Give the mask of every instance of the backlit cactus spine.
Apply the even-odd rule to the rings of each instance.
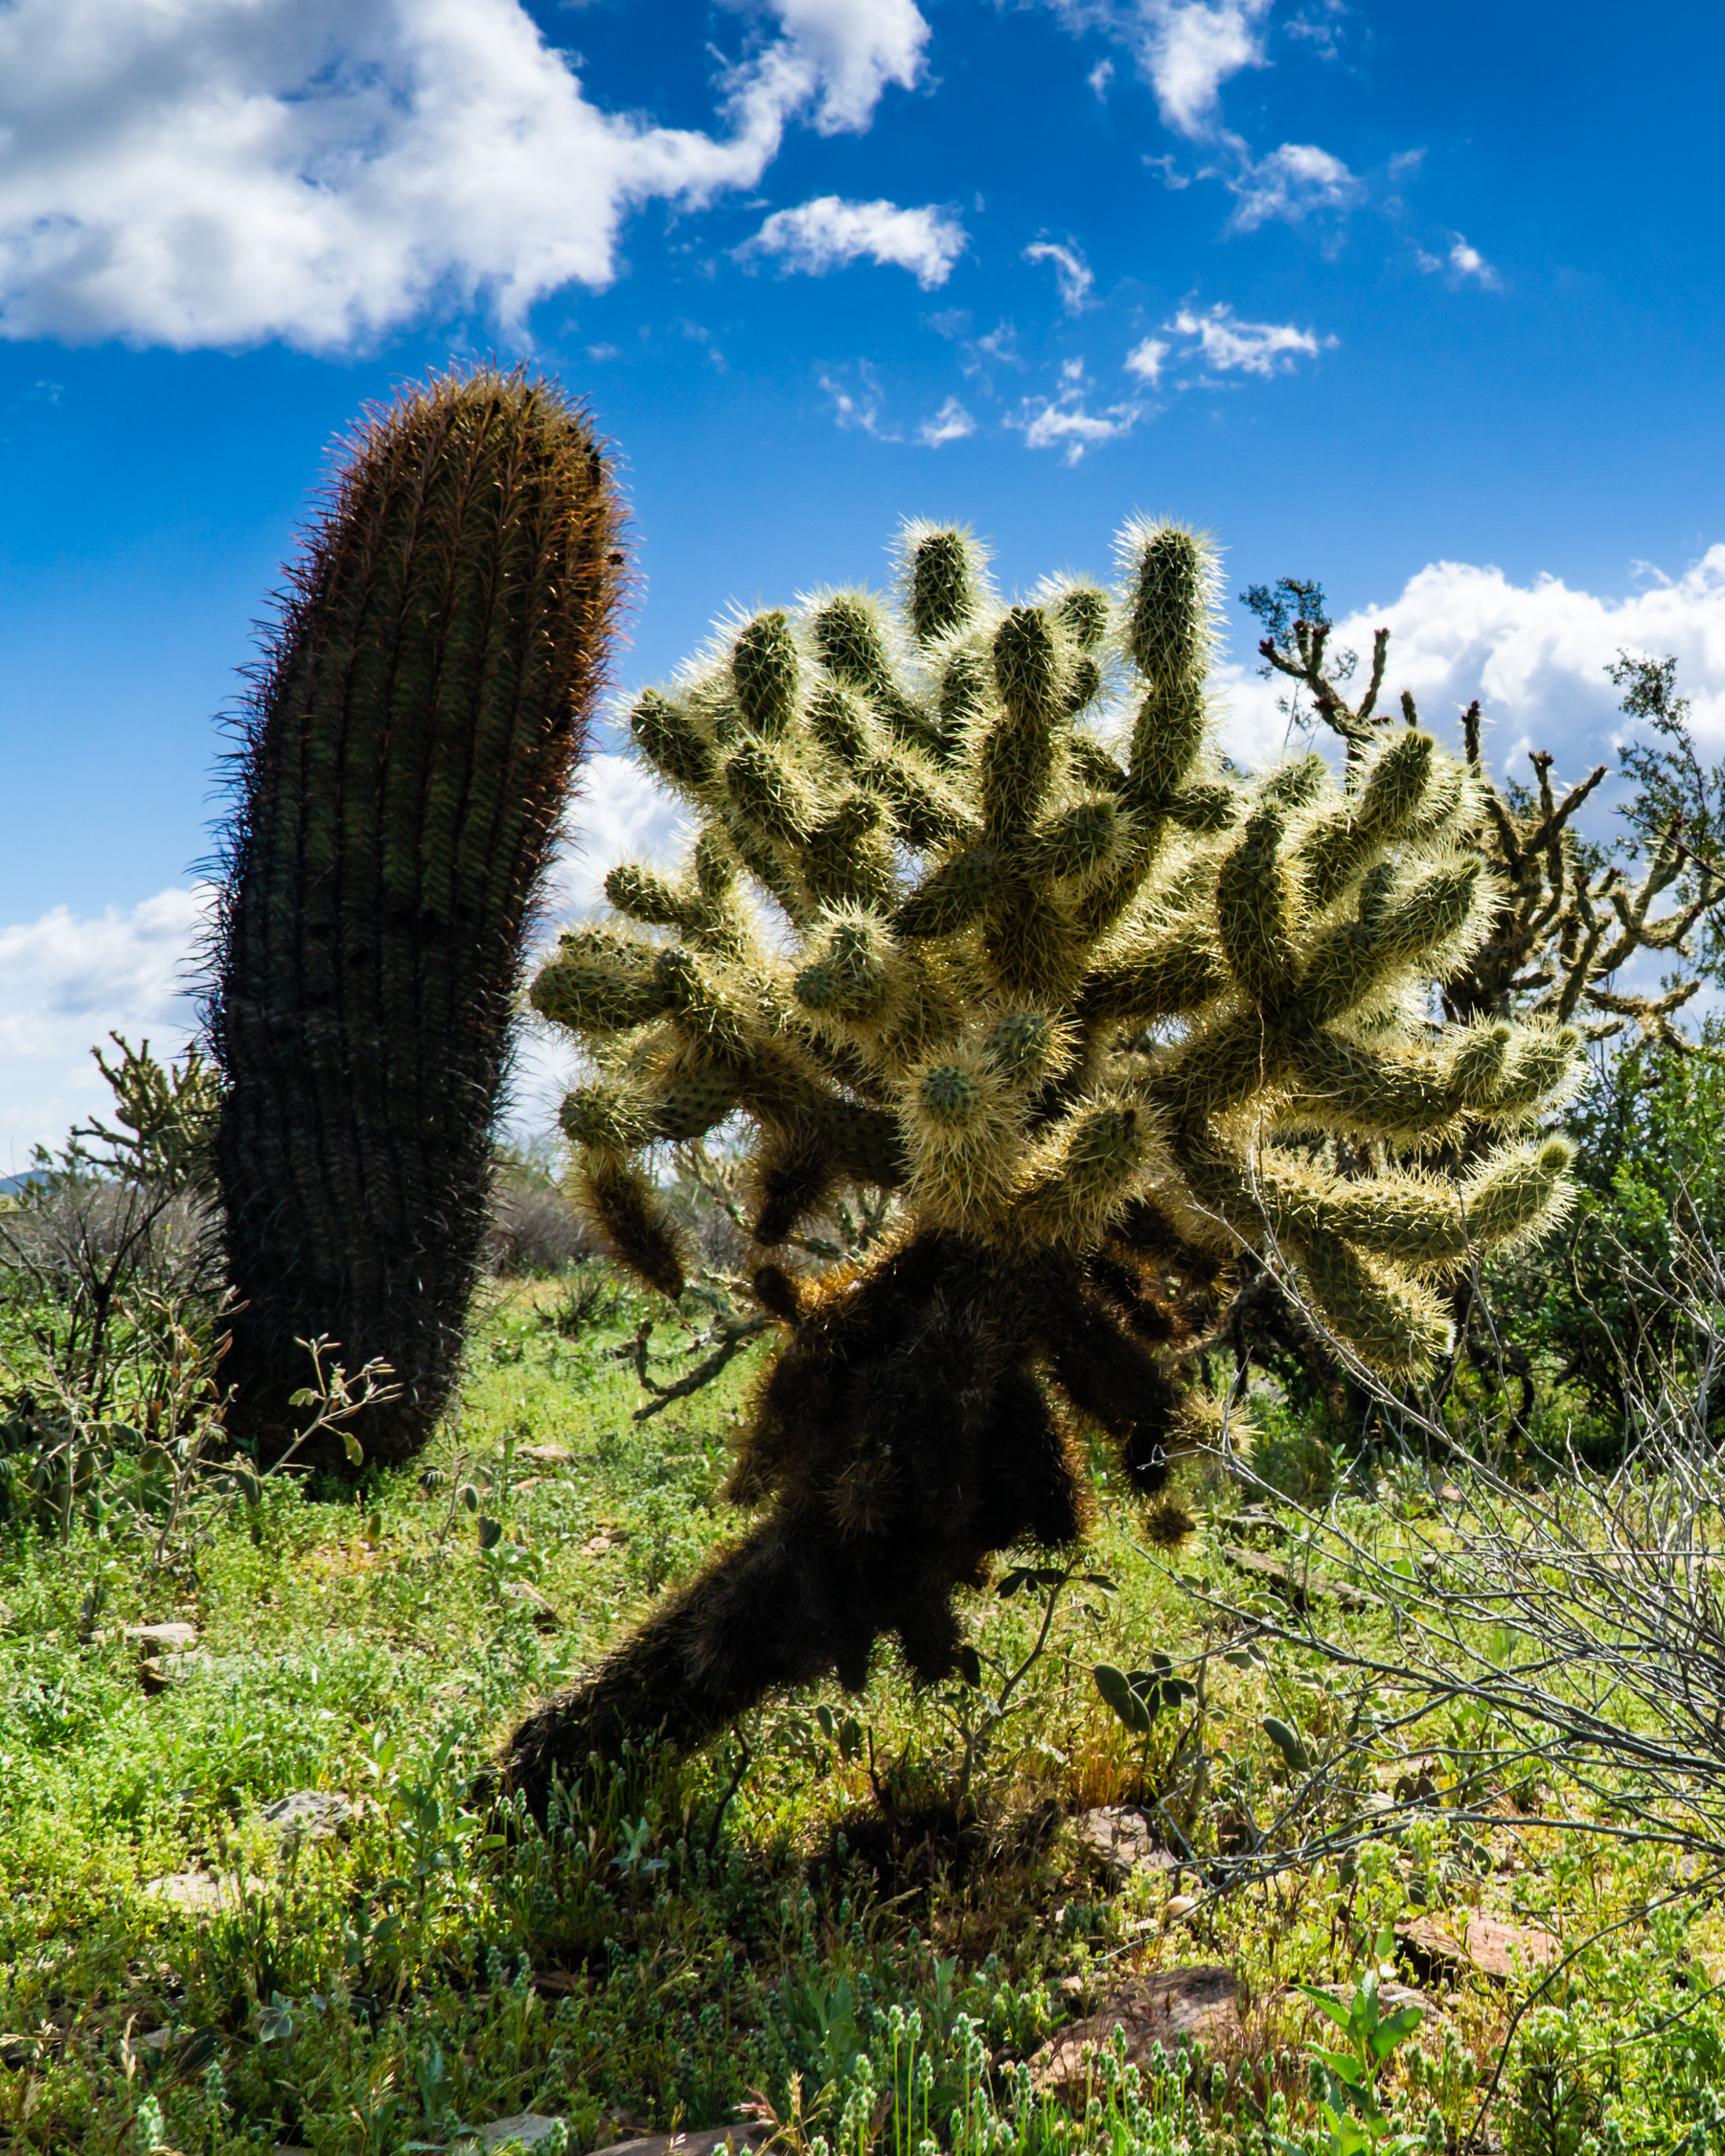
[[[759,1389],[730,1494],[766,1509],[742,1544],[659,1608],[607,1665],[518,1732],[510,1773],[537,1802],[560,1765],[650,1727],[698,1742],[773,1684],[863,1675],[877,1635],[896,1632],[918,1677],[944,1674],[960,1639],[951,1595],[1013,1542],[1070,1543],[1085,1517],[1072,1415],[1099,1422],[1140,1488],[1158,1487],[1182,1434],[1182,1354],[1204,1330],[1231,1256],[1273,1250],[1363,1362],[1399,1377],[1444,1345],[1447,1321],[1435,1287],[1477,1250],[1534,1235],[1565,1201],[1565,1145],[1519,1135],[1569,1081],[1576,1042],[1557,1026],[1432,1026],[1427,993],[1486,932],[1492,898],[1462,841],[1473,809],[1470,776],[1412,728],[1377,743],[1339,786],[1315,755],[1239,780],[1215,758],[1206,695],[1216,577],[1207,546],[1177,526],[1136,524],[1121,535],[1119,590],[1066,581],[1010,608],[991,595],[980,550],[961,532],[913,527],[904,540],[900,618],[854,591],[745,622],[719,654],[634,709],[639,752],[694,814],[700,834],[679,874],[620,866],[606,885],[616,918],[568,933],[532,989],[537,1009],[576,1035],[596,1070],[562,1112],[595,1214],[619,1256],[673,1294],[683,1263],[641,1157],[740,1113],[750,1134],[762,1298],[788,1329]],[[801,1282],[773,1253],[811,1207],[846,1181],[902,1192],[904,1233],[860,1274]],[[1420,1157],[1463,1125],[1498,1134],[1463,1185],[1421,1172]]]
[[[528,929],[601,681],[619,587],[618,505],[586,416],[548,381],[484,369],[415,389],[361,424],[290,578],[242,715],[206,1029],[225,1088],[215,1145],[229,1275],[239,1299],[223,1380],[234,1388],[229,1433],[274,1457],[292,1443],[304,1415],[288,1403],[312,1373],[301,1341],[325,1334],[351,1372],[375,1356],[390,1364],[401,1397],[353,1426],[368,1460],[407,1458],[429,1436],[453,1379],[478,1252],[494,1128]],[[324,1438],[315,1463],[344,1468],[345,1447]]]

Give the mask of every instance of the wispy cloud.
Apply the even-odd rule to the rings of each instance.
[[[1235,230],[1248,231],[1271,221],[1300,222],[1316,211],[1347,209],[1363,196],[1364,184],[1342,160],[1316,145],[1287,143],[1257,161],[1248,160],[1241,171],[1228,182],[1237,200],[1231,222]]]
[[[1040,240],[1023,249],[1023,260],[1034,264],[1047,263],[1054,268],[1062,306],[1070,313],[1080,312],[1090,302],[1095,279],[1080,250],[1071,245]]]
[[[755,187],[797,119],[827,134],[866,129],[884,91],[920,80],[930,29],[912,0],[766,0],[777,34],[759,38],[717,83],[716,131],[662,126],[596,105],[518,0],[198,0],[198,5],[138,7],[133,0],[13,0],[0,11],[0,336],[122,339],[187,348],[280,338],[313,349],[339,349],[369,339],[441,300],[486,298],[510,327],[543,294],[571,282],[600,288],[614,278],[620,227],[632,209],[656,198],[698,209],[725,190]]]
[[[1501,280],[1497,272],[1478,249],[1468,242],[1462,234],[1455,233],[1450,247],[1442,258],[1419,249],[1417,260],[1421,268],[1428,273],[1447,273],[1455,284],[1472,281],[1488,289],[1501,289]]]
[[[917,429],[917,439],[927,447],[937,447],[951,442],[971,438],[977,431],[977,421],[955,398],[948,397],[937,413]]]
[[[1292,370],[1300,358],[1316,357],[1322,350],[1334,347],[1338,339],[1287,324],[1239,321],[1228,304],[1218,304],[1202,312],[1182,308],[1165,327],[1172,333],[1190,341],[1191,349],[1208,370],[1216,373],[1243,373],[1266,378]],[[1134,360],[1147,349],[1141,345],[1127,359],[1128,366],[1141,372]]]
[[[1060,448],[1068,466],[1078,464],[1089,449],[1128,435],[1143,414],[1143,407],[1136,401],[1116,401],[1098,410],[1091,410],[1082,359],[1068,360],[1061,369],[1062,386],[1055,397],[1025,397],[1017,414],[1007,417],[1005,424],[1023,433],[1026,447],[1032,449]]]
[[[855,368],[855,385],[834,374],[821,374],[818,384],[832,402],[835,421],[841,430],[864,432],[882,441],[896,442],[902,438],[884,419],[885,401],[874,370],[867,360],[859,360]]]
[[[1265,37],[1274,0],[1046,0],[1073,30],[1102,30],[1131,51],[1140,76],[1151,85],[1163,125],[1199,153],[1198,170],[1191,172],[1168,156],[1147,158],[1171,189],[1184,189],[1196,177],[1221,180],[1236,197],[1231,226],[1244,232],[1273,221],[1300,222],[1317,212],[1346,211],[1365,195],[1365,184],[1339,157],[1314,144],[1284,143],[1262,156],[1224,121],[1221,91],[1236,74],[1270,65]],[[1314,18],[1296,18],[1289,34],[1305,37],[1327,57],[1334,55],[1336,9],[1326,8]]]
[[[902,208],[888,200],[852,201],[829,195],[773,213],[751,239],[735,251],[741,260],[765,255],[778,259],[786,270],[818,275],[862,260],[909,269],[925,291],[945,284],[968,241],[963,225],[948,211],[932,206]]]

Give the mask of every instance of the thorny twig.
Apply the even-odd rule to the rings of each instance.
[[[1607,775],[1603,763],[1558,797],[1552,782],[1552,756],[1534,751],[1535,792],[1529,807],[1501,791],[1483,763],[1481,707],[1476,700],[1462,715],[1464,753],[1481,803],[1476,839],[1501,888],[1503,904],[1488,939],[1443,989],[1444,1014],[1452,1020],[1544,1015],[1568,1023],[1583,1010],[1597,1014],[1585,1026],[1593,1040],[1612,1038],[1632,1020],[1645,1035],[1680,1051],[1690,1045],[1669,1021],[1696,992],[1697,980],[1669,985],[1658,996],[1611,990],[1605,984],[1640,950],[1687,956],[1690,932],[1725,901],[1725,871],[1691,849],[1681,814],[1642,834],[1645,870],[1636,883],[1616,863],[1595,872],[1573,837],[1575,817]],[[1387,666],[1390,631],[1375,631],[1370,676],[1363,695],[1351,704],[1337,682],[1345,671],[1328,659],[1331,624],[1321,616],[1262,638],[1258,649],[1269,669],[1307,689],[1316,716],[1343,741],[1350,781],[1360,774],[1371,745],[1395,718],[1377,709]],[[1689,892],[1669,913],[1652,915],[1653,903],[1683,880]],[[1419,722],[1414,697],[1401,692],[1399,717],[1410,726]]]

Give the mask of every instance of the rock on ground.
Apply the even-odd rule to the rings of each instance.
[[[1112,2045],[1116,2028],[1125,2031],[1127,2060],[1147,2069],[1158,2044],[1169,2055],[1186,2042],[1213,2049],[1242,2036],[1238,1984],[1231,1971],[1218,1965],[1201,1964],[1154,1972],[1118,1992],[1096,2012],[1064,2030],[1043,2047],[1029,2063],[1034,2087],[1059,2094],[1083,2083],[1096,2053]]]

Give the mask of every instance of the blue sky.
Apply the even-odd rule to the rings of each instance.
[[[363,401],[449,359],[492,352],[546,366],[587,398],[622,461],[642,585],[618,689],[669,672],[727,605],[885,573],[883,547],[905,514],[960,517],[993,539],[1008,585],[1061,566],[1106,568],[1112,533],[1136,509],[1208,525],[1226,547],[1230,589],[1286,572],[1322,578],[1339,613],[1395,630],[1391,685],[1413,684],[1436,722],[1483,690],[1504,756],[1538,740],[1575,769],[1608,750],[1613,703],[1600,668],[1619,647],[1676,652],[1706,739],[1725,738],[1725,424],[1716,99],[1725,32],[1713,9],[1339,5],[1322,0],[0,0],[0,727],[11,813],[0,859],[0,1171],[100,1102],[86,1047],[113,1024],[177,1045],[191,1022],[179,983],[196,924],[223,706],[330,442]],[[564,883],[574,906],[615,853],[667,841],[666,819],[621,758],[596,760]],[[1269,753],[1280,734],[1236,608],[1229,696],[1240,749]]]

